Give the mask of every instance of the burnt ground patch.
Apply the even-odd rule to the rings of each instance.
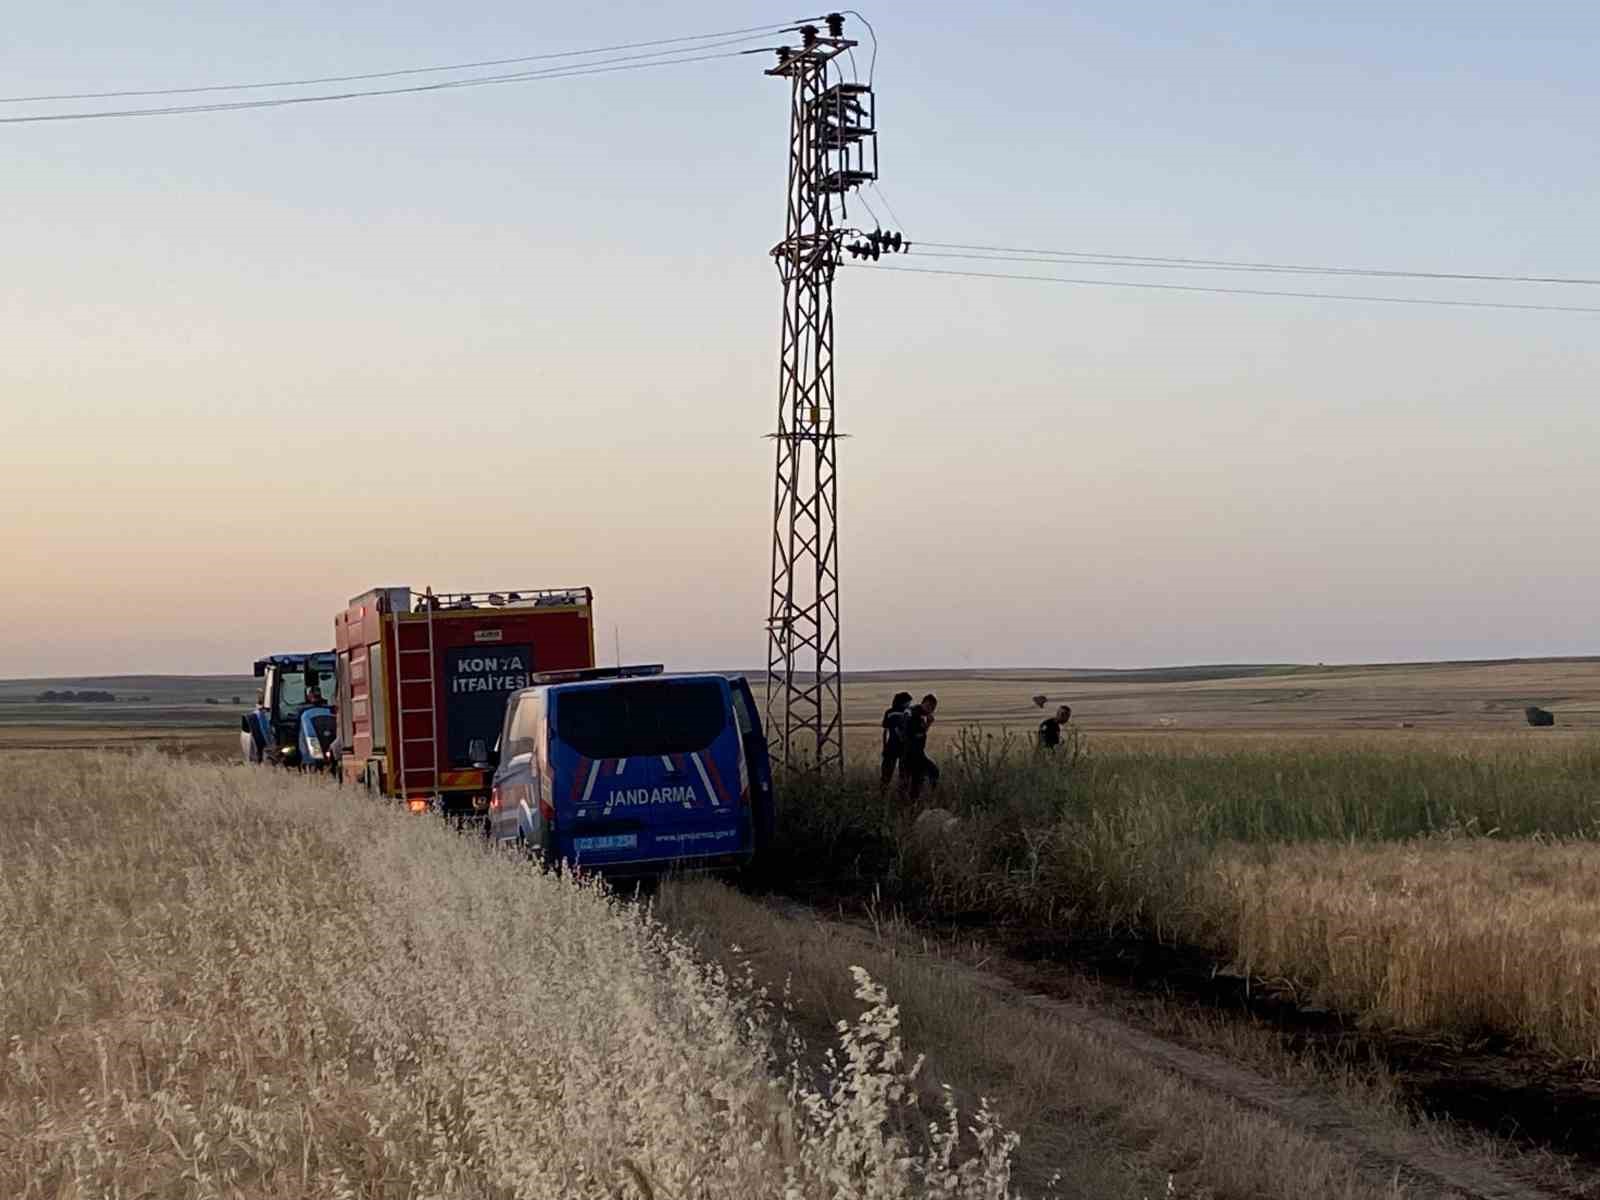
[[[1424,1114],[1497,1136],[1525,1149],[1548,1151],[1600,1170],[1600,1075],[1584,1064],[1537,1053],[1499,1036],[1429,1037],[1365,1026],[1341,1013],[1316,1006],[1286,981],[1252,978],[1226,971],[1226,963],[1202,948],[1131,936],[1067,936],[1058,931],[991,928],[983,936],[1006,956],[1001,972],[1045,993],[1071,990],[1065,972],[1133,993],[1191,1005],[1208,1012],[1233,1016],[1273,1032],[1286,1052],[1353,1064],[1376,1063],[1385,1067],[1406,1100]]]

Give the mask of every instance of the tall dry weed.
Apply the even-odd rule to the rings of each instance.
[[[1013,1142],[985,1111],[964,1137],[952,1113],[922,1133],[892,1005],[869,978],[856,981],[864,1015],[842,1027],[834,1069],[821,1080],[781,1061],[766,997],[694,956],[641,909],[423,821],[322,783],[253,769],[184,766],[156,756],[11,756],[0,779],[0,1099],[0,1194],[9,1197],[447,1197],[471,1200],[580,1196],[613,1197],[1005,1197]]]

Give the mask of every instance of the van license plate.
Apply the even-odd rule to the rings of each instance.
[[[578,851],[636,849],[638,843],[637,834],[579,837],[574,839],[574,848]]]

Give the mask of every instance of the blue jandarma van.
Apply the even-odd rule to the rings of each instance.
[[[541,677],[542,683],[516,692],[508,699],[490,803],[489,833],[501,843],[519,843],[544,858],[615,876],[655,874],[669,867],[709,869],[744,865],[772,833],[773,798],[766,746],[748,681],[714,674],[662,675],[660,667],[623,667]]]

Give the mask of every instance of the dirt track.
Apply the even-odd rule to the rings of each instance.
[[[1377,1177],[1400,1180],[1411,1186],[1411,1194],[1466,1200],[1565,1200],[1581,1193],[1550,1189],[1513,1169],[1443,1148],[1421,1134],[1366,1126],[1356,1120],[1347,1106],[1327,1095],[1281,1083],[1221,1057],[1195,1050],[1145,1031],[1105,1010],[1021,987],[993,972],[941,959],[940,969],[959,973],[1003,1002],[1032,1010],[1071,1025],[1113,1046],[1120,1053],[1134,1057],[1233,1103],[1264,1114],[1339,1149]],[[791,901],[771,900],[771,904],[791,920],[827,921],[833,928],[868,945],[874,944],[874,936],[844,921],[832,921],[811,909]]]
[[[1076,1003],[1022,991],[992,976],[984,982],[1010,1001],[1049,1013],[1197,1085],[1341,1147],[1366,1167],[1386,1177],[1398,1173],[1414,1185],[1432,1188],[1437,1195],[1496,1200],[1537,1200],[1562,1194],[1544,1189],[1509,1170],[1442,1150],[1420,1135],[1395,1132],[1381,1138],[1356,1124],[1340,1104],[1311,1092],[1280,1084],[1215,1056],[1192,1050],[1143,1032],[1118,1019]]]

